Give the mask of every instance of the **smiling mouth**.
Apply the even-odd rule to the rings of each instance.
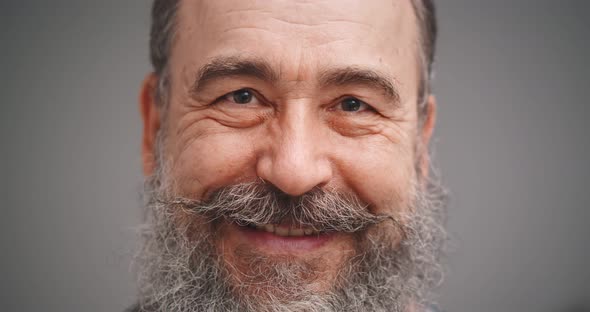
[[[231,225],[239,235],[239,240],[254,248],[263,252],[268,252],[274,254],[288,254],[294,256],[300,256],[317,249],[320,248],[333,239],[337,233],[330,231],[324,231],[316,230],[309,226],[305,226],[298,224],[283,223],[279,224],[259,224],[249,223],[242,226],[232,221]]]

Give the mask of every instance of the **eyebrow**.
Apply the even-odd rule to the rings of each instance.
[[[270,83],[276,83],[280,78],[280,72],[274,70],[268,61],[262,58],[254,57],[230,56],[217,56],[201,67],[194,82],[191,87],[191,93],[197,94],[209,83],[217,79],[229,77],[250,77]],[[341,68],[337,67],[335,68],[329,67],[320,71],[318,83],[322,87],[340,86],[338,87],[360,85],[375,89],[380,90],[396,104],[400,102],[400,95],[393,79],[384,74],[371,69],[354,66],[348,66]]]
[[[220,56],[213,59],[202,67],[198,72],[197,77],[191,87],[191,92],[195,94],[202,90],[207,84],[217,79],[234,76],[235,77],[241,76],[246,77],[251,77],[268,82],[276,82],[279,78],[279,74],[273,70],[269,63],[265,60],[260,58],[246,58],[234,56]]]
[[[341,86],[362,85],[371,88],[380,90],[386,94],[394,103],[398,104],[400,100],[400,94],[397,87],[392,81],[396,81],[386,75],[370,69],[366,69],[353,66],[348,67],[323,70],[320,76],[320,85],[324,87],[333,86]]]

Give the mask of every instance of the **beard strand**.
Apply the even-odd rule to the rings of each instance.
[[[284,196],[266,186],[253,183],[231,186],[214,193],[207,201],[201,202],[174,197],[163,191],[157,176],[146,183],[147,220],[143,236],[143,246],[135,260],[139,275],[140,308],[144,311],[190,312],[195,311],[260,311],[264,312],[311,311],[406,311],[409,305],[424,306],[432,304],[434,298],[432,290],[442,283],[443,271],[440,262],[447,236],[443,226],[445,213],[446,194],[438,184],[430,182],[427,188],[414,187],[414,200],[404,219],[371,214],[354,196],[316,190],[295,200]],[[246,248],[237,247],[236,254],[249,264],[248,274],[236,274],[215,247],[218,229],[214,223],[223,219],[243,225],[247,223],[278,223],[284,220],[291,220],[318,230],[348,232],[357,237],[355,253],[339,270],[332,289],[322,293],[315,292],[305,287],[328,265],[320,258],[303,262],[287,258],[267,257]],[[194,217],[187,223],[177,222],[179,208]]]

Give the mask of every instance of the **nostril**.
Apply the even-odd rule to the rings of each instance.
[[[292,196],[299,196],[308,192],[317,187],[323,187],[328,184],[331,179],[331,169],[327,168],[319,168],[317,165],[304,167],[288,166],[274,162],[276,163],[265,165],[260,165],[259,167],[258,174],[260,178],[287,195]]]

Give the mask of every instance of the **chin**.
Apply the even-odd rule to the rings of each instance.
[[[345,268],[352,258],[359,253],[359,244],[356,240],[358,235],[347,233],[315,233],[308,235],[281,235],[251,226],[241,226],[234,223],[225,225],[219,233],[223,233],[216,241],[217,252],[230,279],[236,295],[241,296],[257,296],[263,301],[278,300],[284,303],[298,300],[316,294],[325,294],[334,289],[336,285],[343,283],[337,279],[344,275]]]

